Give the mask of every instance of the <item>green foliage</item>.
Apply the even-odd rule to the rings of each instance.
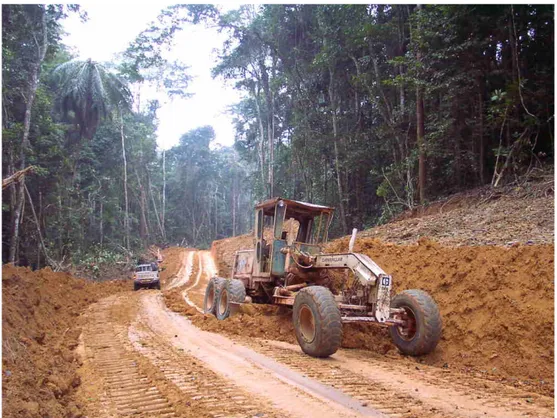
[[[153,242],[208,247],[212,240],[251,230],[253,204],[271,194],[344,208],[346,227],[369,227],[415,206],[418,198],[417,88],[423,92],[425,121],[426,199],[430,201],[453,192],[489,183],[495,168],[505,181],[540,163],[541,156],[553,157],[554,77],[553,36],[553,5],[424,5],[420,9],[412,5],[271,5],[245,5],[224,15],[213,5],[178,5],[167,8],[129,46],[113,69],[100,63],[73,61],[60,42],[59,18],[77,9],[72,6],[4,5],[2,19],[3,177],[13,173],[23,160],[38,167],[26,180],[47,250],[53,259],[94,265],[123,261]],[[183,134],[178,145],[164,153],[156,149],[156,101],[139,112],[123,112],[122,119],[109,117],[119,103],[129,103],[129,84],[154,83],[170,96],[188,97],[188,66],[167,60],[164,54],[178,32],[202,23],[216,27],[227,36],[212,75],[230,81],[245,95],[232,109],[237,136],[233,148],[215,146],[212,127],[202,127]],[[35,37],[43,10],[47,19],[49,46],[32,110],[29,144],[21,144],[26,98],[36,56]],[[21,228],[20,263],[41,266],[45,264],[30,203],[26,202]],[[125,137],[132,254],[124,250],[124,181],[121,128]],[[13,187],[3,191],[3,237],[9,237],[16,199]],[[331,238],[346,232],[338,210],[331,229]],[[59,84],[50,81],[57,75]]]
[[[89,59],[85,61],[72,60],[58,66],[53,72],[53,78],[59,92],[59,101],[60,109],[64,117],[79,128],[80,135],[91,140],[101,120],[109,116],[116,106],[125,109],[131,108],[131,94],[126,84],[116,75],[110,72],[101,64]]]
[[[237,122],[237,149],[253,171],[252,192],[261,198],[267,169],[260,158],[268,159],[268,104],[264,100],[262,73],[273,63],[272,70],[274,137],[279,139],[274,148],[277,193],[338,207],[337,176],[347,192],[342,198],[346,206],[348,223],[359,227],[383,220],[403,209],[414,207],[417,196],[416,87],[424,90],[428,199],[487,181],[496,156],[513,145],[497,148],[503,123],[512,125],[510,132],[523,132],[519,127],[537,126],[529,132],[530,141],[521,142],[520,148],[550,149],[553,127],[545,126],[545,139],[540,141],[538,118],[527,114],[526,109],[535,108],[551,120],[553,113],[553,89],[537,95],[533,93],[542,82],[554,83],[545,77],[554,68],[548,59],[540,67],[526,57],[539,55],[545,42],[554,42],[546,28],[553,28],[552,8],[543,6],[475,6],[427,5],[420,10],[408,5],[266,5],[250,15],[245,8],[229,13],[220,20],[221,29],[229,31],[230,40],[223,47],[221,61],[215,66],[214,75],[237,80],[237,87],[250,95],[233,109]],[[340,168],[337,174],[333,158],[332,111],[329,96],[331,86],[338,95],[336,106]],[[512,11],[519,42],[521,82],[517,82],[516,59],[509,38]],[[533,159],[533,152],[514,153],[522,163],[512,165],[513,170],[525,169]],[[339,231],[338,216],[332,230]],[[545,111],[539,104],[538,98],[545,102]],[[335,76],[331,85],[329,78],[331,72]]]

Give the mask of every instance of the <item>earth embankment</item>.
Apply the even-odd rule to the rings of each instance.
[[[97,282],[76,278],[66,273],[55,273],[48,267],[35,272],[27,268],[4,265],[2,271],[2,370],[3,398],[2,413],[4,417],[45,417],[80,416],[80,406],[73,396],[76,389],[81,383],[77,370],[80,365],[79,357],[75,353],[82,326],[81,313],[91,304],[108,295],[132,289],[131,281],[124,280]]]

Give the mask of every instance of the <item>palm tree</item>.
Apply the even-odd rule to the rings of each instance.
[[[131,92],[125,83],[117,76],[109,71],[101,64],[89,59],[85,61],[72,60],[58,66],[53,73],[55,80],[59,85],[60,89],[59,97],[62,114],[69,120],[79,127],[79,142],[74,157],[74,172],[71,182],[75,181],[80,150],[81,138],[92,139],[101,120],[109,117],[117,107],[119,115],[123,162],[125,208],[124,217],[125,241],[128,252],[130,247],[129,240],[129,206],[127,188],[127,165],[125,149],[125,141],[123,121],[123,110],[131,110]]]
[[[101,63],[89,60],[72,60],[60,65],[54,70],[53,74],[60,89],[59,97],[61,110],[64,116],[78,126],[81,138],[92,139],[101,120],[109,116],[116,105],[122,108],[131,108],[131,93],[126,84],[116,75],[110,72]]]

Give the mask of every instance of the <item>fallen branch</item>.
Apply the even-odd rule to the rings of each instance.
[[[2,180],[2,191],[13,183],[18,181],[29,172],[30,173],[32,173],[35,168],[34,166],[30,166],[13,174]]]

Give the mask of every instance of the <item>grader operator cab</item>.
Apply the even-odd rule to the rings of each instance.
[[[204,312],[213,314],[220,320],[226,319],[242,303],[269,303],[293,307],[293,319],[297,340],[304,352],[315,357],[326,357],[336,352],[342,341],[342,322],[369,322],[388,327],[394,343],[403,354],[420,355],[429,353],[436,347],[441,335],[441,319],[437,305],[426,292],[419,290],[408,290],[402,292],[391,300],[392,278],[366,255],[351,252],[335,254],[325,254],[322,249],[328,238],[328,232],[334,209],[329,207],[274,197],[255,206],[254,248],[238,251],[235,255],[233,268],[230,279],[215,277],[210,280],[205,293]],[[348,270],[353,274],[331,277],[330,270]]]

